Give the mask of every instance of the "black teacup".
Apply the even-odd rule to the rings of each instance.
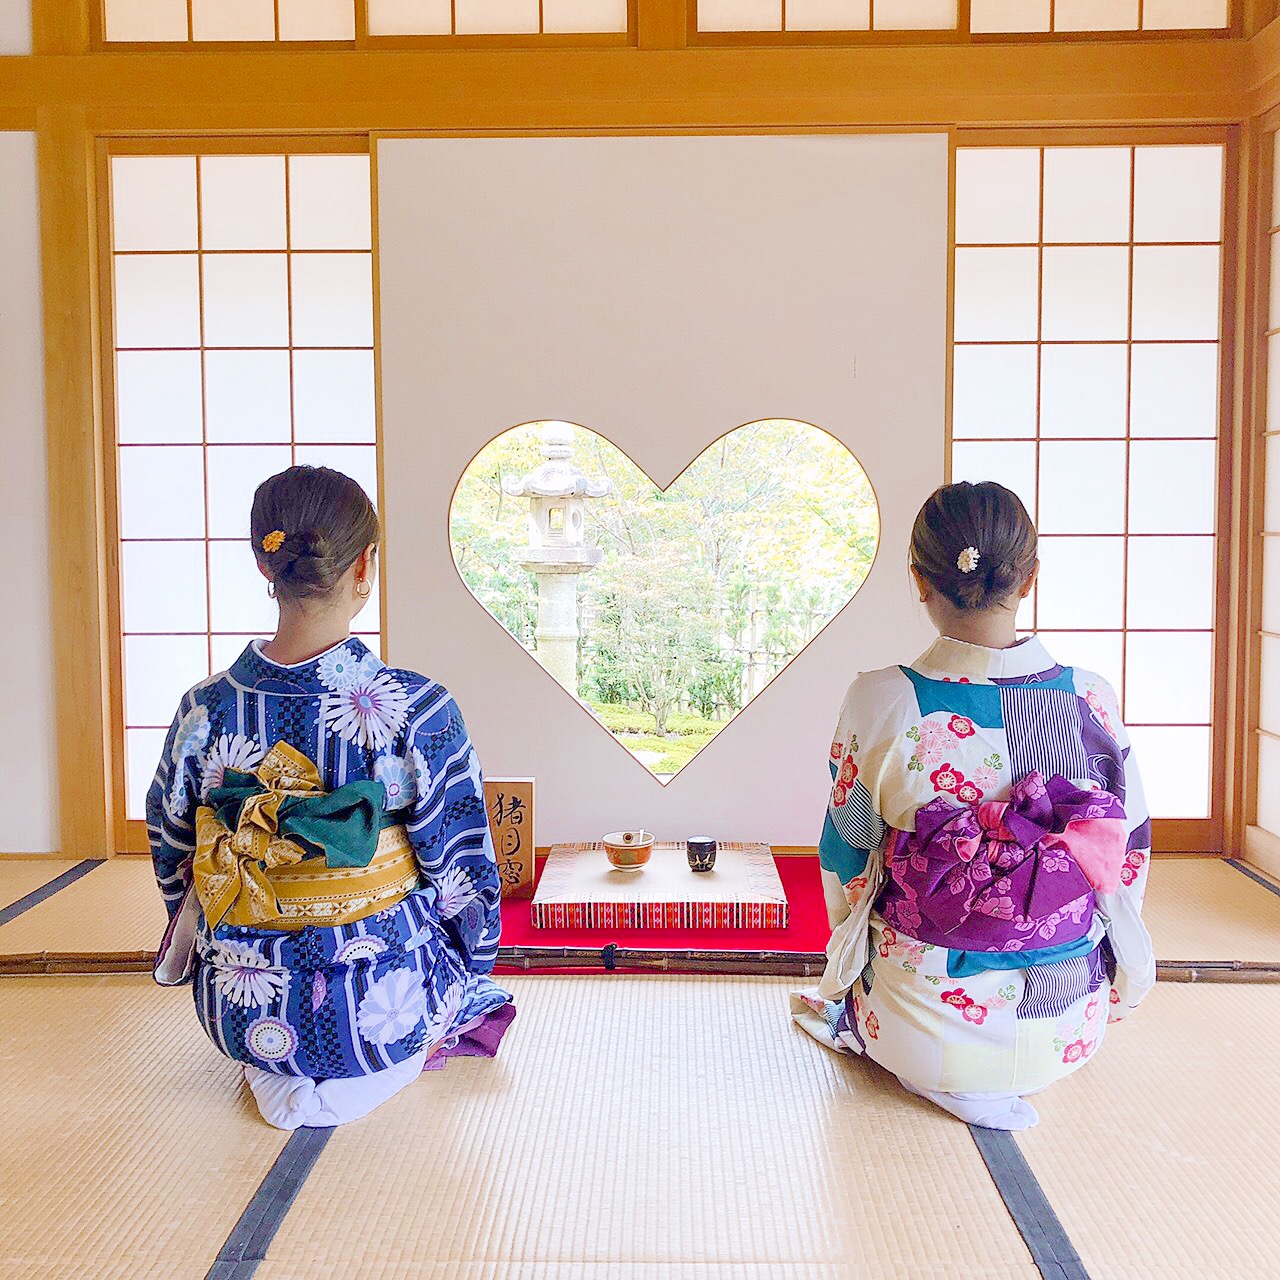
[[[709,836],[695,836],[686,841],[687,858],[690,869],[695,872],[707,872],[714,868],[717,852],[717,841]]]

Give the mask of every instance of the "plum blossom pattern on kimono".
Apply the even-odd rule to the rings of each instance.
[[[834,933],[821,988],[793,995],[792,1016],[829,1048],[868,1055],[920,1088],[947,1091],[1024,1091],[1045,1086],[1095,1054],[1107,1024],[1131,1012],[1155,983],[1154,954],[1139,915],[1149,867],[1150,825],[1141,783],[1113,690],[1092,672],[1060,666],[1034,637],[1000,651],[942,638],[912,664],[860,675],[848,692],[830,749],[832,790],[819,847]],[[844,747],[857,742],[856,760]]]

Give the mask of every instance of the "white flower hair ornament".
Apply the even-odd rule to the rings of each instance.
[[[975,547],[969,546],[962,550],[957,559],[957,567],[961,573],[967,574],[975,571],[978,566],[981,556],[979,552]]]

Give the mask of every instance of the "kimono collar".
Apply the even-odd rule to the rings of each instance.
[[[266,693],[279,696],[297,696],[312,697],[350,686],[359,678],[373,675],[382,670],[384,665],[357,637],[348,637],[321,654],[300,663],[285,665],[265,657],[262,652],[263,640],[251,641],[227,673],[231,682],[247,692]]]
[[[1026,681],[1033,677],[1052,678],[1060,669],[1037,637],[1031,636],[1008,649],[994,649],[943,636],[939,638],[913,665],[914,670],[931,678],[963,679],[973,683],[994,683],[1004,681]]]

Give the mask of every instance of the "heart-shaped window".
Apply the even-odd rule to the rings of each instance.
[[[876,498],[866,473],[846,446],[814,425],[787,419],[769,419],[738,427],[711,443],[666,489],[659,489],[625,453],[592,430],[565,423],[528,423],[506,431],[481,450],[464,471],[451,503],[450,528],[454,562],[467,588],[519,645],[660,781],[667,782],[736,717],[854,596],[871,569],[881,529]]]

